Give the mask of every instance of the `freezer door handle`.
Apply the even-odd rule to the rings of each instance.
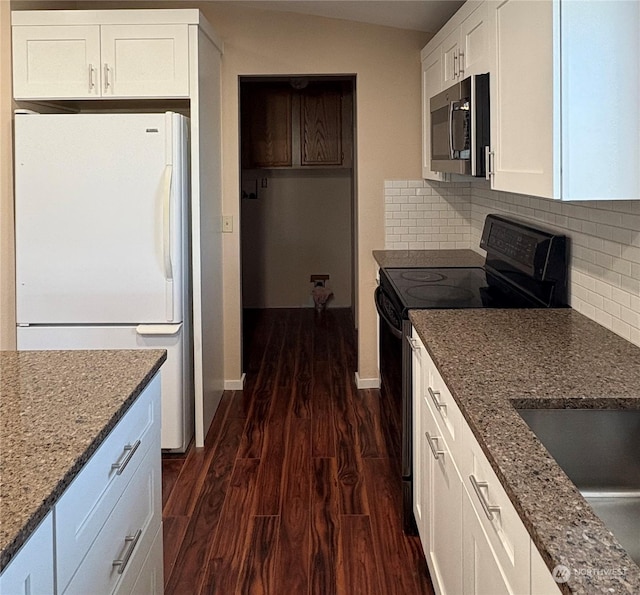
[[[166,281],[173,282],[173,276],[171,256],[171,190],[173,173],[173,169],[172,165],[166,165],[164,175],[163,217],[163,254],[165,274]]]
[[[161,336],[159,335],[169,336],[176,335],[180,330],[183,324],[141,324],[136,327],[136,333],[139,335],[147,335]]]

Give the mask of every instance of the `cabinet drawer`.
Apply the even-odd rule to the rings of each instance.
[[[110,594],[130,576],[137,577],[143,565],[161,523],[161,511],[160,444],[159,437],[147,453],[113,511],[106,521],[103,528],[74,575],[64,593],[83,595],[90,593]],[[118,560],[120,565],[114,564]]]
[[[56,523],[56,551],[71,554],[58,557],[57,578],[58,592],[62,592],[67,585],[111,513],[133,476],[137,475],[139,466],[145,455],[152,446],[160,453],[159,437],[160,433],[160,376],[158,373],[147,387],[110,433],[63,495],[55,507]]]
[[[462,448],[461,432],[463,420],[461,411],[439,373],[428,352],[424,350],[422,355],[425,359],[426,365],[423,365],[423,397],[426,404],[430,409],[443,436],[447,443],[453,457],[457,460],[461,456]]]
[[[463,480],[466,491],[491,545],[504,576],[514,593],[528,593],[530,589],[530,537],[523,523],[469,427],[465,423],[463,439],[467,457],[462,463],[461,470],[464,469]]]
[[[163,564],[163,531],[161,525],[157,531],[149,552],[140,570],[139,574],[136,575],[132,572],[128,573],[119,584],[116,591],[116,595],[162,595],[164,591]]]

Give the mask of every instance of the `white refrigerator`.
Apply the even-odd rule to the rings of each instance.
[[[184,451],[192,438],[194,425],[193,369],[189,259],[188,120],[176,112],[124,114],[15,114],[15,188],[17,332],[18,350],[164,348],[169,353],[162,370],[162,449]]]

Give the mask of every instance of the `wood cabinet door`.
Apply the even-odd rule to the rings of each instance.
[[[188,25],[184,24],[171,25],[105,25],[101,27],[102,67],[102,94],[106,97],[189,97],[189,72]]]
[[[13,91],[15,99],[79,99],[99,96],[101,87],[100,74],[100,26],[91,26],[71,25],[69,26],[13,26],[12,31],[13,59]]]
[[[271,167],[284,167],[292,165],[292,123],[291,119],[292,107],[292,91],[284,87],[279,86],[257,85],[242,95],[242,154],[243,167],[248,168]]]
[[[329,90],[320,90],[316,92],[312,91],[303,93],[301,97],[301,165],[342,165],[342,97],[340,92]]]

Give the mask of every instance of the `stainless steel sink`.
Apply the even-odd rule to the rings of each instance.
[[[640,565],[640,410],[548,409],[517,409],[519,413],[559,465],[578,488],[597,514],[612,532],[633,560]]]

